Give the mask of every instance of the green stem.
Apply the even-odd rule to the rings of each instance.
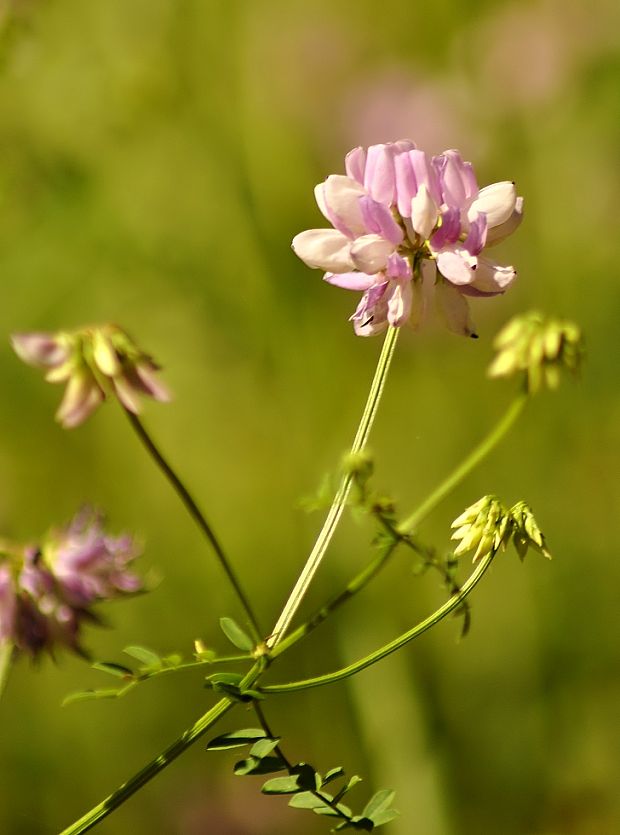
[[[4,691],[10,671],[12,659],[13,659],[14,647],[12,643],[8,641],[0,641],[0,699]]]
[[[315,544],[299,577],[266,644],[269,649],[274,649],[283,638],[317,571],[334,534],[340,519],[353,482],[353,474],[347,473],[343,478]],[[387,332],[361,420],[351,450],[352,454],[362,452],[366,445],[376,414],[394,352],[399,332],[398,328],[390,327]]]
[[[373,560],[349,582],[343,591],[329,600],[306,621],[279,643],[270,654],[272,658],[276,658],[319,626],[331,613],[364,588],[379,572],[387,562],[399,543],[397,539],[387,543]]]
[[[218,702],[158,756],[106,798],[78,820],[60,833],[60,835],[78,835],[89,830],[129,799],[132,795],[157,775],[195,742],[226,713],[237,703],[233,700],[226,697]],[[260,676],[263,665],[257,662],[244,678],[241,686],[251,686]]]
[[[499,443],[520,416],[529,398],[525,391],[516,397],[495,427],[458,467],[431,493],[413,513],[398,525],[398,530],[404,533],[416,530],[419,525]]]
[[[270,685],[259,688],[262,693],[284,693],[304,690],[321,686],[345,679],[376,663],[401,648],[436,624],[461,605],[464,600],[480,580],[492,561],[495,554],[491,553],[483,558],[468,579],[463,585],[459,593],[453,596],[426,619],[384,646],[365,657],[343,668],[328,674],[304,680],[282,684]]]
[[[261,641],[262,635],[258,622],[248,598],[244,591],[236,574],[213,530],[192,496],[155,444],[137,415],[125,409],[125,413],[138,437],[179,497],[193,520],[204,535],[211,546],[228,579],[233,587],[248,619],[253,638],[257,644]]]

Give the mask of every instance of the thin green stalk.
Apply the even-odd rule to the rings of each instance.
[[[387,562],[399,543],[398,539],[387,543],[369,564],[350,581],[342,592],[330,599],[305,622],[292,632],[277,645],[270,654],[271,658],[276,658],[319,626],[330,615],[338,608],[361,590],[374,578]]]
[[[124,409],[129,421],[140,440],[171,485],[181,500],[189,514],[208,541],[233,588],[241,604],[248,619],[253,638],[257,644],[262,640],[262,633],[250,602],[240,583],[233,568],[213,530],[191,494],[155,444],[138,416],[128,410]]]
[[[232,699],[224,698],[218,702],[158,756],[106,798],[74,823],[61,832],[60,835],[78,835],[89,830],[129,799],[132,795],[157,775],[195,742],[227,712],[238,703]],[[262,663],[256,663],[243,680],[242,686],[251,686],[259,677],[263,667]]]
[[[359,672],[376,663],[401,648],[436,624],[461,605],[464,600],[480,580],[492,561],[495,554],[491,553],[483,558],[462,587],[460,592],[452,597],[422,622],[379,649],[359,660],[345,667],[331,673],[299,681],[265,686],[260,688],[261,693],[284,693],[304,690],[329,684],[345,679]]]
[[[273,650],[283,638],[317,571],[334,534],[340,519],[353,482],[353,476],[348,472],[343,478],[315,544],[299,577],[266,644],[269,649]],[[390,327],[387,332],[361,420],[351,450],[352,455],[364,451],[374,421],[398,338],[399,328]]]
[[[403,533],[415,531],[419,525],[460,483],[498,444],[511,428],[521,414],[529,398],[528,393],[524,391],[516,397],[497,424],[483,440],[467,457],[422,503],[413,513],[398,525],[398,531]]]
[[[13,658],[14,648],[13,644],[8,641],[0,641],[0,699],[4,691],[10,671]]]

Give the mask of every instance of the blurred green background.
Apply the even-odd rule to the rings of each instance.
[[[588,359],[582,381],[538,397],[509,439],[424,525],[424,537],[446,548],[450,520],[485,492],[530,500],[556,559],[550,563],[532,554],[522,566],[509,551],[474,593],[472,634],[461,644],[452,620],[346,686],[274,699],[271,716],[291,755],[325,769],[340,764],[365,776],[358,804],[375,788],[394,787],[402,817],[385,829],[392,835],[609,835],[618,830],[620,774],[617,521],[619,504],[618,255],[620,16],[615,0],[512,2],[373,0],[0,0],[0,273],[1,277],[0,528],[3,535],[30,540],[89,500],[107,509],[112,529],[137,531],[146,544],[142,570],[156,569],[164,579],[152,594],[104,610],[112,629],[88,631],[87,643],[97,658],[120,660],[128,642],[189,654],[195,637],[224,648],[216,620],[239,611],[205,546],[112,403],[77,431],[64,432],[52,420],[61,392],[18,361],[7,344],[12,330],[48,330],[107,320],[119,322],[162,362],[175,405],[146,404],[144,420],[203,503],[254,597],[266,630],[273,624],[322,520],[299,509],[299,498],[314,491],[352,439],[381,341],[357,339],[347,321],[357,297],[326,285],[292,255],[288,243],[297,231],[322,224],[311,193],[315,182],[342,170],[344,153],[354,145],[410,137],[432,153],[456,146],[475,164],[480,184],[512,177],[526,199],[526,223],[498,254],[519,268],[519,281],[506,297],[472,303],[481,339],[462,341],[432,322],[422,333],[403,333],[372,442],[380,484],[408,513],[482,435],[510,401],[512,385],[485,380],[493,335],[511,315],[534,307],[579,321],[587,335]],[[109,682],[78,659],[65,655],[55,664],[17,665],[0,706],[0,831],[9,835],[53,834],[77,817],[175,738],[213,701],[198,673],[150,682],[124,700],[59,707],[66,692]],[[258,779],[230,777],[234,754],[206,754],[201,742],[99,828],[103,834],[311,835],[328,831],[327,822],[260,795]],[[314,674],[340,666],[411,626],[444,597],[435,577],[415,578],[404,553],[379,581],[279,667],[273,678]],[[371,528],[346,521],[306,606],[319,602],[369,558]]]

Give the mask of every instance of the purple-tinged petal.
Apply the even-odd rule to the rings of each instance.
[[[517,229],[521,222],[523,217],[523,197],[517,197],[515,203],[515,207],[509,218],[503,223],[488,230],[486,246],[492,246],[498,244],[509,236]]]
[[[373,336],[386,330],[388,325],[387,316],[387,304],[386,293],[389,282],[385,282],[368,290],[364,295],[351,319],[354,324],[355,333],[360,336]]]
[[[366,163],[366,150],[363,148],[358,146],[350,151],[346,156],[345,161],[345,168],[347,176],[357,181],[358,183],[363,184],[364,180],[364,174]]]
[[[126,375],[122,375],[113,379],[113,386],[116,394],[123,407],[134,414],[139,414],[140,410],[140,402],[138,396],[138,392],[130,379]]]
[[[456,207],[452,207],[443,210],[440,217],[440,225],[430,239],[431,251],[437,251],[458,241],[461,233],[461,221],[460,210]]]
[[[171,402],[172,396],[168,388],[157,378],[156,374],[157,368],[143,362],[138,362],[134,367],[135,375],[131,375],[135,385],[145,394],[152,397],[159,402]]]
[[[439,311],[449,330],[459,335],[471,337],[476,337],[475,329],[471,320],[469,308],[467,301],[457,288],[448,282],[440,281],[436,287],[436,300]]]
[[[410,210],[412,226],[416,233],[420,235],[424,240],[428,239],[437,222],[438,216],[438,209],[436,204],[431,196],[427,187],[423,182],[420,186],[415,196],[412,200]],[[460,220],[459,222],[459,232],[460,230]]]
[[[11,336],[11,343],[19,358],[31,365],[44,368],[54,368],[66,362],[69,357],[69,352],[66,346],[61,343],[53,334],[33,332],[35,333],[19,333]]]
[[[73,428],[85,421],[104,399],[103,394],[92,377],[82,373],[76,373],[69,380],[61,403],[56,413],[56,419],[65,428]]]
[[[364,180],[364,186],[374,199],[389,206],[395,202],[395,185],[394,152],[393,148],[386,144],[372,145],[368,149]]]
[[[476,264],[476,258],[472,258],[467,251],[459,249],[460,250],[444,250],[437,255],[437,267],[440,273],[453,284],[458,285],[470,284],[473,280],[474,276],[474,268]]]
[[[351,241],[339,231],[328,229],[315,229],[302,232],[295,236],[292,243],[293,250],[309,267],[318,268],[331,272],[346,272],[355,267],[350,256],[350,249]]]
[[[412,275],[412,271],[411,266],[408,260],[396,252],[394,252],[388,258],[386,270],[386,274],[389,278],[407,281],[411,279]]]
[[[439,156],[433,158],[433,164],[439,176],[443,200],[449,207],[467,208],[478,193],[475,177],[471,164],[464,162],[458,150],[450,149]]]
[[[434,166],[426,153],[420,150],[413,150],[408,154],[413,170],[418,189],[423,183],[427,188],[434,202],[440,207],[442,200],[439,178]]]
[[[489,230],[506,222],[514,212],[517,198],[515,182],[501,181],[485,187],[481,190],[469,209],[468,216],[472,222],[478,212],[483,212],[486,216]]]
[[[361,237],[354,241],[350,248],[351,257],[356,268],[365,273],[372,274],[383,270],[386,266],[389,255],[396,249],[392,243],[379,235],[373,234],[369,234]]]
[[[377,234],[386,239],[396,246],[402,242],[404,235],[402,229],[395,220],[389,208],[368,196],[361,197],[359,203],[367,232],[373,233]]]
[[[388,321],[392,326],[399,327],[405,323],[409,317],[411,311],[412,301],[412,291],[411,282],[399,283],[395,284],[388,300],[388,306],[387,317]]]
[[[483,249],[486,243],[487,229],[487,218],[483,213],[479,213],[471,224],[466,238],[463,244],[463,248],[467,250],[472,256],[477,256]]]
[[[324,275],[324,280],[328,283],[345,289],[359,291],[365,291],[376,284],[380,278],[377,274],[370,275],[362,272],[351,272],[336,274],[329,272]]]

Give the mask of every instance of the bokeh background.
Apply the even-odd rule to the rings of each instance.
[[[299,498],[314,492],[352,438],[381,341],[356,339],[347,321],[357,298],[325,284],[293,256],[288,245],[296,231],[322,224],[311,192],[354,145],[410,137],[432,153],[456,146],[475,164],[481,184],[512,177],[526,199],[527,221],[500,253],[519,267],[519,282],[503,299],[473,302],[480,340],[460,340],[432,322],[423,332],[403,334],[372,442],[379,484],[408,513],[492,425],[511,397],[511,385],[484,379],[494,333],[511,315],[534,307],[579,321],[587,336],[588,360],[582,380],[536,400],[507,441],[424,525],[425,538],[447,548],[449,521],[486,491],[532,503],[556,559],[549,563],[533,554],[523,565],[509,551],[474,593],[472,634],[461,643],[453,620],[351,683],[273,701],[271,716],[294,758],[364,774],[358,805],[375,787],[395,787],[403,816],[385,829],[392,835],[612,835],[619,819],[618,545],[620,405],[618,394],[618,259],[620,8],[613,0],[512,2],[360,0],[0,0],[0,426],[0,526],[3,535],[28,540],[71,516],[85,499],[106,509],[112,529],[137,531],[146,544],[141,566],[162,576],[160,587],[142,598],[106,607],[110,630],[90,630],[86,640],[96,658],[120,660],[129,642],[189,654],[195,637],[223,648],[216,620],[239,612],[213,559],[113,403],[77,431],[63,432],[52,419],[61,392],[15,358],[7,342],[12,330],[65,328],[108,319],[122,324],[163,363],[175,405],[147,404],[144,419],[207,510],[252,593],[266,629],[272,625],[322,521],[300,509]],[[0,831],[9,835],[48,835],[67,825],[175,738],[212,700],[198,672],[146,684],[124,700],[59,707],[67,691],[109,683],[79,659],[17,665],[0,706]],[[116,835],[310,835],[327,831],[327,822],[260,795],[258,779],[230,777],[235,754],[207,754],[201,742],[106,822],[98,830]],[[280,666],[274,679],[326,671],[366,652],[413,624],[444,597],[436,577],[416,578],[403,554],[378,582]],[[307,604],[318,603],[370,557],[371,528],[348,520],[339,534]]]

